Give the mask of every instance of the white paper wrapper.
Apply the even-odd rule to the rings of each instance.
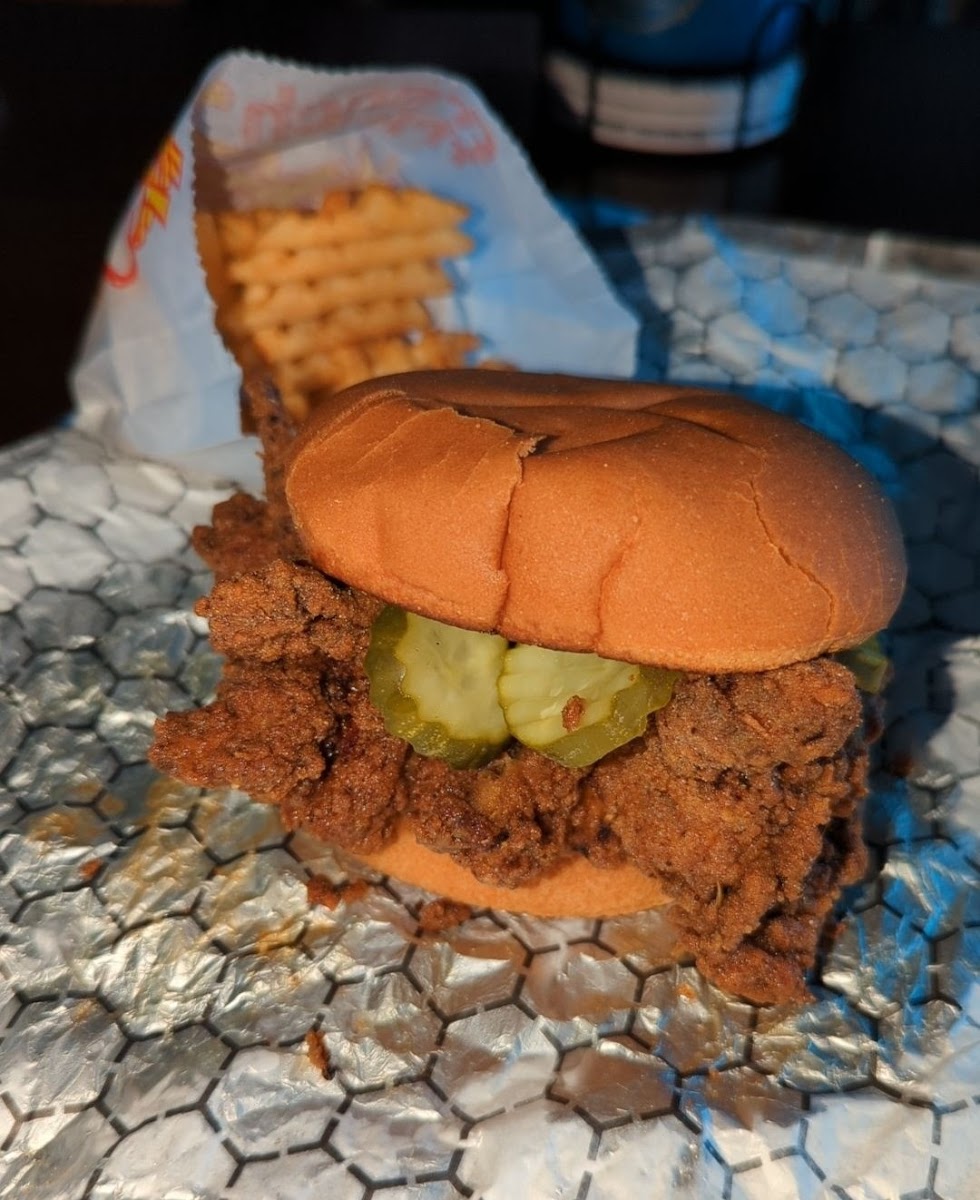
[[[435,939],[418,931],[420,893],[386,880],[331,911],[307,902],[309,876],[345,879],[345,864],[306,836],[283,832],[275,811],[234,793],[207,794],[160,779],[144,763],[154,716],[208,698],[219,666],[189,605],[209,583],[186,538],[223,490],[74,430],[48,435],[0,453],[0,1198],[71,1200],[335,1200],[549,1197],[586,1200],[977,1200],[980,1175],[980,415],[980,287],[954,277],[958,260],[914,246],[896,263],[887,243],[692,219],[651,223],[600,247],[602,264],[643,317],[642,360],[680,378],[737,386],[821,429],[870,465],[896,499],[909,547],[912,581],[890,642],[896,666],[884,752],[909,774],[876,776],[865,830],[876,870],[844,899],[839,935],[816,972],[812,1007],[760,1010],[725,997],[671,958],[670,931],[657,914],[598,922],[530,920],[487,911]],[[327,1078],[309,1056],[311,1030],[330,1056]]]
[[[214,309],[198,258],[194,229],[195,202],[217,201],[235,208],[315,204],[326,190],[376,182],[421,187],[466,204],[472,212],[466,227],[477,247],[458,267],[458,294],[436,305],[440,327],[480,333],[485,356],[519,363],[527,369],[561,369],[596,375],[630,376],[634,371],[637,322],[612,292],[579,236],[544,194],[521,150],[474,90],[460,79],[430,71],[319,71],[236,53],[221,60],[208,72],[151,165],[110,245],[105,273],[73,379],[80,426],[122,447],[256,484],[254,446],[239,437],[239,370],[214,329]]]

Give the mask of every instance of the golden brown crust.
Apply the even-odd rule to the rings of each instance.
[[[447,854],[439,853],[419,844],[408,826],[403,826],[392,841],[375,853],[357,855],[358,859],[374,869],[453,901],[475,908],[486,907],[544,917],[610,917],[661,906],[669,901],[660,883],[629,865],[600,870],[582,857],[570,858],[534,883],[513,888],[485,884]]]
[[[351,388],[319,411],[297,439],[287,473],[286,492],[300,536],[318,567],[375,595],[451,623],[499,631],[512,639],[697,671],[758,671],[810,658],[861,640],[888,623],[904,585],[904,555],[895,513],[871,476],[832,443],[787,418],[731,395],[665,386],[508,372],[446,371],[394,376]]]

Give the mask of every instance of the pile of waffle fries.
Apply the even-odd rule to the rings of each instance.
[[[198,213],[198,241],[210,291],[216,303],[218,330],[244,370],[265,369],[274,379],[290,412],[300,421],[325,397],[362,380],[401,371],[464,366],[481,341],[475,334],[437,329],[425,301],[453,293],[454,283],[447,265],[472,251],[472,239],[459,228],[468,216],[466,207],[423,190],[372,185],[359,190],[328,192],[317,211],[265,209]]]

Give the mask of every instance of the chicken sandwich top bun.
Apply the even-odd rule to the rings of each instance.
[[[688,671],[739,672],[776,668],[859,643],[888,624],[903,591],[905,571],[901,534],[891,506],[872,477],[838,447],[797,422],[732,395],[658,385],[509,372],[457,371],[412,373],[357,385],[315,413],[295,442],[286,477],[286,493],[297,530],[314,563],[327,573],[387,601],[451,624],[499,633],[510,640]]]

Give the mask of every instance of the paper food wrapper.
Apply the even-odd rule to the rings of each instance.
[[[579,236],[543,192],[521,150],[476,92],[460,79],[426,70],[321,72],[238,53],[220,60],[205,77],[146,173],[109,248],[103,280],[72,380],[81,427],[133,450],[251,483],[256,482],[254,445],[242,441],[239,429],[239,370],[214,328],[214,311],[195,243],[194,206],[235,208],[315,206],[326,191],[377,182],[423,188],[466,205],[472,213],[464,228],[475,240],[474,252],[456,265],[457,295],[434,304],[440,328],[474,331],[482,337],[482,355],[538,370],[561,369],[595,375],[630,376],[634,371],[637,321],[615,297]]]
[[[554,1197],[558,1200],[975,1200],[980,1193],[980,414],[980,287],[962,274],[962,259],[927,246],[693,218],[654,221],[596,247],[605,271],[640,314],[644,373],[739,388],[821,430],[867,464],[894,497],[909,547],[911,584],[888,641],[896,669],[882,754],[902,774],[877,773],[866,810],[872,871],[843,901],[837,935],[814,973],[811,1006],[759,1009],[721,994],[673,957],[669,927],[658,912],[606,921],[540,921],[487,911],[436,937],[419,929],[420,892],[383,878],[330,909],[309,902],[311,876],[342,884],[349,865],[311,838],[282,830],[276,811],[235,792],[205,793],[160,778],[145,762],[155,716],[209,699],[220,667],[190,606],[210,582],[187,537],[226,489],[106,441],[132,413],[160,413],[160,437],[171,436],[161,399],[129,409],[112,389],[86,404],[89,430],[61,430],[0,452],[0,1190],[2,1200],[442,1200]],[[194,374],[178,346],[168,379]],[[152,311],[143,273],[127,294]],[[579,363],[575,342],[556,350],[558,367]]]

